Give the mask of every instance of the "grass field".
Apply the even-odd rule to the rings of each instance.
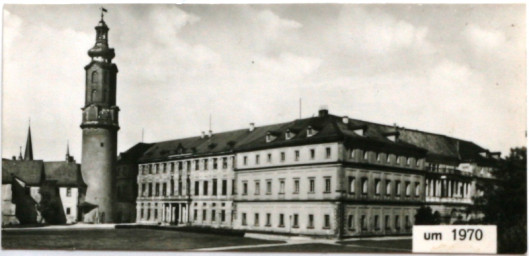
[[[48,249],[71,250],[75,249],[82,250],[129,250],[140,251],[144,250],[153,251],[165,250],[174,251],[187,251],[211,248],[215,250],[245,252],[305,252],[328,253],[355,252],[393,252],[402,253],[411,251],[411,239],[373,241],[357,241],[341,242],[333,244],[326,243],[308,242],[289,244],[279,241],[270,241],[247,238],[236,236],[187,232],[171,230],[137,229],[86,229],[76,230],[72,229],[60,230],[29,230],[19,229],[17,230],[2,230],[2,248],[7,249]]]

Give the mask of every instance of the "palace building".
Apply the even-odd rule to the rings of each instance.
[[[445,224],[480,217],[466,210],[472,203],[472,197],[480,193],[478,183],[493,181],[492,172],[500,153],[492,153],[474,143],[446,136],[389,125],[378,124],[329,114],[324,108],[314,117],[294,120],[290,122],[258,127],[251,123],[250,128],[220,133],[204,133],[200,136],[148,144],[143,153],[132,160],[138,168],[136,210],[136,222],[146,224],[183,225],[233,229],[254,232],[342,237],[410,234],[417,209],[424,204],[430,206]]]

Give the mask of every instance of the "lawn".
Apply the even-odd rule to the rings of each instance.
[[[191,250],[202,248],[259,244],[274,243],[279,243],[276,241],[266,241],[235,236],[207,234],[166,230],[136,229],[109,229],[75,230],[71,229],[69,230],[2,230],[2,247],[5,249],[52,249],[71,250],[75,249],[86,250]]]
[[[229,251],[246,252],[303,252],[326,253],[411,253],[411,239],[406,239],[404,240],[393,240],[371,241],[355,241],[332,244],[295,244],[276,246],[256,248],[248,248],[231,250]]]

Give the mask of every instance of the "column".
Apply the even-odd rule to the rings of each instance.
[[[142,197],[143,195],[141,190],[142,188],[142,184],[144,183],[139,182],[138,185],[138,197]]]
[[[178,204],[179,218],[179,223],[183,223],[182,207],[182,204]]]

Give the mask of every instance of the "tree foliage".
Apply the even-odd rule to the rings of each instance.
[[[435,225],[440,224],[441,220],[440,221],[440,216],[438,212],[434,213],[432,213],[432,209],[428,206],[427,207],[423,206],[421,206],[417,211],[417,212],[415,216],[415,225]]]

